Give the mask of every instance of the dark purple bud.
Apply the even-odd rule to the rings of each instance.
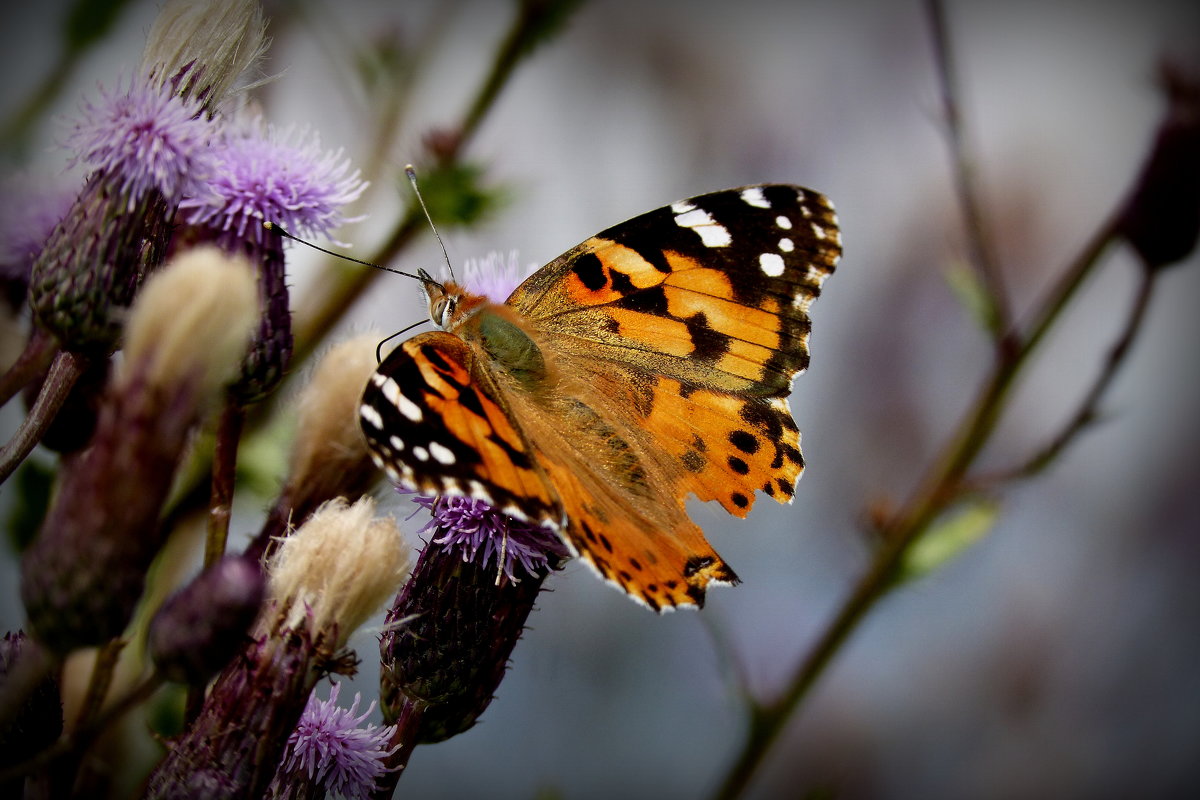
[[[63,714],[59,688],[53,676],[33,663],[41,657],[34,643],[22,632],[6,634],[0,642],[0,688],[20,692],[23,696],[17,709],[5,708],[4,724],[0,729],[0,768],[11,767],[26,761],[55,742],[63,731]],[[15,779],[15,784],[0,783],[0,797],[21,797],[24,777]]]
[[[1155,143],[1119,222],[1119,231],[1140,256],[1148,269],[1159,269],[1183,259],[1194,250],[1200,231],[1200,79],[1166,63],[1161,70],[1169,107],[1157,131]]]
[[[167,680],[201,686],[218,672],[247,642],[249,632],[257,617],[263,602],[265,579],[258,563],[240,556],[227,556],[203,572],[164,603],[149,626],[148,650],[159,671]]]

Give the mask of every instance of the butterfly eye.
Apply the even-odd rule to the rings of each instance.
[[[433,306],[431,315],[434,323],[441,328],[446,329],[453,314],[456,306],[456,298],[452,297],[442,297],[437,300]]]

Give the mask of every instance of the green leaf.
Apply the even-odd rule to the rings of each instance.
[[[420,190],[434,223],[440,227],[470,226],[478,223],[495,213],[508,202],[508,192],[500,188],[484,188],[483,183],[484,168],[478,164],[464,163],[453,163],[448,165],[436,165],[420,173]]]
[[[947,268],[944,273],[945,280],[952,292],[975,323],[985,332],[992,332],[994,325],[994,305],[977,271],[964,262],[958,261]]]
[[[999,514],[999,505],[992,500],[978,500],[970,503],[956,513],[936,522],[908,548],[900,568],[899,581],[904,582],[922,577],[940,568],[978,541],[993,527]]]

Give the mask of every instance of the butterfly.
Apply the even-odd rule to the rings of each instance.
[[[803,467],[799,431],[786,401],[794,377],[808,366],[809,308],[842,254],[837,218],[828,199],[816,192],[793,185],[759,184],[702,195],[630,219],[593,236],[533,273],[502,304],[420,273],[435,330],[406,340],[384,359],[364,389],[359,420],[374,459],[396,484],[421,493],[473,497],[512,517],[550,528],[598,574],[653,610],[703,605],[708,586],[739,582],[684,509],[689,495],[718,503],[733,516],[746,517],[758,492],[789,504]]]

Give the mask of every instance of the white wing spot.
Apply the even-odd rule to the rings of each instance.
[[[677,215],[682,215],[687,213],[696,209],[695,205],[687,201],[679,201],[671,205],[671,210]]]
[[[741,199],[747,204],[753,207],[768,209],[771,207],[765,197],[761,187],[752,187],[743,190],[740,194]]]
[[[456,463],[456,458],[453,452],[444,446],[437,442],[432,442],[429,446],[429,452],[436,461],[444,465],[450,465]]]
[[[704,245],[708,247],[719,247],[728,246],[732,240],[730,235],[726,228],[717,223],[706,211],[694,207],[682,213],[677,213],[675,219],[677,225],[694,230],[701,238]]]
[[[760,267],[765,274],[771,277],[777,277],[783,274],[785,267],[784,261],[782,257],[775,253],[764,253],[759,256],[759,263]]]
[[[789,238],[782,238],[779,242],[778,247],[783,252],[789,253],[794,251],[794,242]]]
[[[806,206],[801,207],[802,216],[806,219],[811,219],[812,216],[812,212],[810,208]]]
[[[824,240],[828,237],[825,229],[815,223],[811,223],[811,227],[814,235],[818,240]]]
[[[377,387],[382,387],[390,378],[377,371],[371,375],[371,382]]]
[[[817,266],[809,264],[805,274],[805,281],[814,284],[819,286],[825,279],[827,275],[827,272]]]
[[[401,393],[398,383],[392,378],[388,377],[384,377],[383,381],[377,383],[377,384],[385,398],[394,406],[398,405],[400,401]]]
[[[419,460],[423,462],[427,461],[429,458],[429,452],[423,446],[415,446],[412,450],[413,455]]]
[[[490,494],[480,482],[473,480],[469,482],[467,487],[469,496],[473,498],[481,501],[490,505],[494,505],[493,500]]]
[[[423,419],[423,414],[421,408],[402,394],[398,394],[395,403],[397,408],[403,416],[415,423],[420,423]]]
[[[790,230],[793,226],[791,220],[785,216],[781,215],[776,217],[775,221],[777,226],[778,227],[785,230]]]
[[[405,448],[404,442],[398,436],[392,435],[389,439],[389,443],[396,452],[403,451]]]
[[[374,428],[381,431],[383,427],[383,420],[379,412],[374,407],[364,404],[360,406],[359,412],[361,419],[369,424]]]

